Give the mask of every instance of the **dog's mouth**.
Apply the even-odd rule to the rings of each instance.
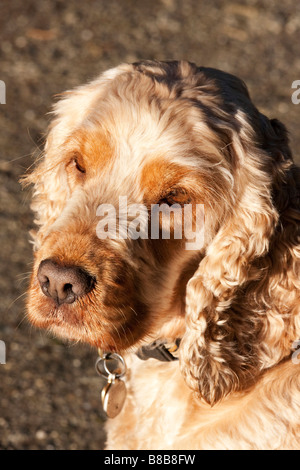
[[[144,318],[147,317],[147,312],[144,306],[121,305],[108,308],[97,304],[97,299],[91,294],[89,300],[78,300],[71,304],[67,304],[57,305],[46,297],[44,297],[38,292],[36,288],[32,288],[29,295],[28,304],[28,318],[36,327],[46,329],[58,336],[68,340],[84,342],[101,349],[113,351],[122,351],[137,343],[146,332],[144,326]]]
[[[27,305],[28,319],[37,327],[49,330],[56,335],[71,340],[86,342],[98,348],[114,351],[120,351],[128,348],[135,344],[146,332],[149,327],[147,308],[136,297],[137,288],[132,281],[124,278],[124,272],[119,275],[110,276],[109,282],[104,283],[102,278],[98,279],[94,276],[89,275],[84,269],[68,265],[59,265],[51,259],[42,261],[32,276]]]

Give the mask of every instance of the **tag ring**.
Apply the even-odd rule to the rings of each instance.
[[[120,378],[124,376],[126,372],[127,369],[126,364],[124,358],[120,355],[116,353],[113,353],[109,352],[107,353],[103,353],[102,357],[99,357],[96,362],[95,367],[98,374],[106,378],[113,376],[116,378]],[[118,363],[116,369],[113,371],[109,370],[107,363],[108,360],[112,360]],[[120,368],[121,365],[121,369],[120,372],[117,372]]]

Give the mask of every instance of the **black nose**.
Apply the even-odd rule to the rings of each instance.
[[[41,262],[38,270],[37,277],[41,287],[42,292],[47,296],[53,298],[58,305],[65,303],[71,304],[79,297],[81,297],[90,292],[94,284],[94,278],[87,273],[84,269],[76,266],[63,266],[50,259],[46,259]]]

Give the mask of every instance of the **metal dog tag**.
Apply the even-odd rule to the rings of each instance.
[[[101,392],[101,398],[103,410],[109,418],[115,418],[122,410],[126,397],[126,388],[125,384],[121,378],[126,374],[126,364],[122,356],[116,353],[105,352],[99,351],[99,356],[95,365],[97,373],[106,379],[107,383],[103,388]]]
[[[101,393],[101,397],[103,409],[109,418],[115,418],[121,411],[123,407],[126,397],[126,388],[125,383],[121,380],[112,375],[108,378],[108,382],[102,390]]]

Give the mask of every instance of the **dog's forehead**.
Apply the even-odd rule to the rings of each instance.
[[[97,105],[94,105],[72,137],[71,142],[84,158],[90,170],[98,173],[109,171],[111,178],[116,177],[115,181],[135,179],[139,176],[149,173],[149,168],[159,165],[159,174],[163,176],[165,167],[185,165],[194,166],[198,165],[192,151],[192,129],[188,135],[184,120],[188,113],[186,109],[182,111],[179,118],[168,111],[164,112],[156,106],[149,104],[148,100],[141,99],[136,101],[130,100],[130,96],[119,96],[111,95],[105,99],[99,98]],[[147,167],[147,172],[143,169]]]
[[[76,146],[82,156],[85,167],[90,178],[90,185],[99,187],[99,180],[102,186],[98,191],[110,193],[113,188],[116,193],[139,199],[139,195],[150,193],[156,188],[155,193],[159,193],[165,187],[171,187],[190,172],[193,168],[197,168],[196,161],[192,155],[188,155],[188,148],[181,144],[182,151],[178,151],[178,146],[173,148],[174,140],[164,144],[163,140],[173,139],[169,135],[157,136],[152,140],[153,134],[146,135],[149,128],[145,123],[145,127],[139,125],[131,127],[122,126],[122,129],[118,128],[114,134],[105,132],[100,128],[93,128],[88,131],[80,132],[81,136],[77,135]],[[141,133],[142,128],[145,132]],[[183,157],[186,152],[186,158]]]
[[[193,85],[182,83],[180,91],[173,88],[174,82],[162,83],[140,73],[115,69],[113,74],[105,74],[96,81],[74,90],[58,103],[55,110],[56,118],[49,141],[53,141],[56,154],[69,159],[72,152],[78,152],[83,158],[78,162],[87,169],[87,173],[102,181],[106,186],[113,185],[122,188],[122,191],[130,192],[131,187],[151,187],[165,181],[168,185],[180,175],[182,167],[199,168],[199,154],[214,154],[216,147],[220,146],[215,132],[211,129],[204,113],[188,92],[194,97]],[[187,96],[182,91],[187,89]],[[62,155],[61,148],[66,149]]]

